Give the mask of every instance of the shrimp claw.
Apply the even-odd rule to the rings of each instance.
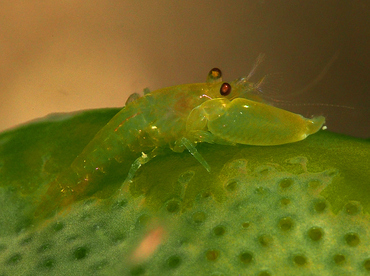
[[[242,98],[237,98],[231,101],[225,98],[217,98],[205,102],[194,112],[189,115],[187,127],[192,127],[190,122],[201,121],[208,126],[205,127],[214,137],[214,141],[223,140],[233,143],[264,146],[285,144],[303,140],[309,135],[318,131],[325,122],[325,118],[321,116],[311,119],[307,119],[300,115],[289,112],[272,106]],[[204,127],[200,125],[193,124],[194,127]]]

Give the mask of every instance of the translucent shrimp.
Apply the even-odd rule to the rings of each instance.
[[[65,206],[72,202],[100,191],[102,187],[101,183],[109,178],[109,183],[126,181],[130,182],[139,168],[160,153],[163,148],[168,147],[175,152],[182,152],[186,149],[201,163],[208,172],[212,169],[196,149],[196,144],[202,142],[233,145],[240,144],[263,146],[270,146],[284,144],[299,141],[316,132],[321,128],[325,121],[323,116],[308,119],[301,116],[266,104],[253,93],[259,86],[248,81],[249,76],[237,79],[229,83],[223,82],[220,69],[214,68],[209,73],[206,83],[201,83],[180,85],[145,93],[143,97],[134,96],[130,98],[129,103],[104,126],[76,158],[69,167],[59,174],[49,186],[47,191],[40,204],[36,216],[60,206]]]

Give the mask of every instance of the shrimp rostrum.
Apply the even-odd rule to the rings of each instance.
[[[112,165],[122,168],[124,178],[120,179],[128,182],[132,181],[138,169],[161,152],[163,148],[168,147],[175,152],[189,151],[207,171],[212,171],[207,162],[196,149],[197,144],[203,142],[232,145],[239,144],[262,146],[270,146],[290,143],[302,140],[319,130],[325,122],[325,118],[321,116],[310,119],[266,104],[255,98],[256,85],[248,81],[250,76],[239,78],[229,83],[222,81],[221,71],[215,67],[209,72],[206,83],[185,84],[161,89],[150,92],[146,91],[145,95],[139,98],[136,94],[128,100],[126,106],[111,119],[96,135],[75,159],[70,166],[60,173],[50,185],[40,205],[41,211],[54,205],[65,205],[74,200],[78,200],[85,196],[98,192]]]

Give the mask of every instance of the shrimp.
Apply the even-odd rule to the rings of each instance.
[[[251,74],[246,77],[239,78],[229,83],[222,81],[222,74],[219,69],[213,68],[208,75],[206,83],[185,84],[161,89],[150,92],[145,89],[145,95],[141,97],[136,94],[129,98],[128,102],[96,135],[75,159],[70,166],[60,173],[49,186],[38,207],[37,216],[56,207],[66,206],[72,202],[94,194],[101,190],[102,184],[109,176],[109,184],[115,181],[122,184],[122,179],[126,178],[125,182],[131,182],[139,168],[159,154],[166,146],[175,152],[183,152],[186,148],[207,171],[211,171],[210,166],[197,150],[196,145],[203,142],[230,145],[240,144],[262,146],[268,146],[279,145],[299,141],[316,132],[324,125],[325,118],[321,116],[309,119],[264,103],[261,98],[256,97],[254,91],[258,88],[258,84],[254,84],[248,81]],[[117,176],[117,170],[122,173]]]

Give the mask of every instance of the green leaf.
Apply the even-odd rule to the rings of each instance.
[[[370,237],[369,228],[370,198],[369,141],[323,131],[313,135],[300,142],[273,147],[231,146],[200,144],[197,148],[213,169],[210,174],[188,153],[174,153],[169,150],[141,167],[131,185],[119,188],[106,182],[101,188],[109,191],[84,198],[48,220],[35,221],[32,214],[49,185],[59,172],[67,167],[101,128],[117,113],[120,109],[99,109],[71,114],[57,115],[0,134],[0,198],[2,209],[0,220],[0,274],[40,274],[66,275],[98,272],[104,275],[198,275],[234,275],[246,273],[254,275],[304,275],[312,274],[329,275],[351,273],[359,275],[370,271]],[[146,243],[148,249],[138,253],[140,243]]]

